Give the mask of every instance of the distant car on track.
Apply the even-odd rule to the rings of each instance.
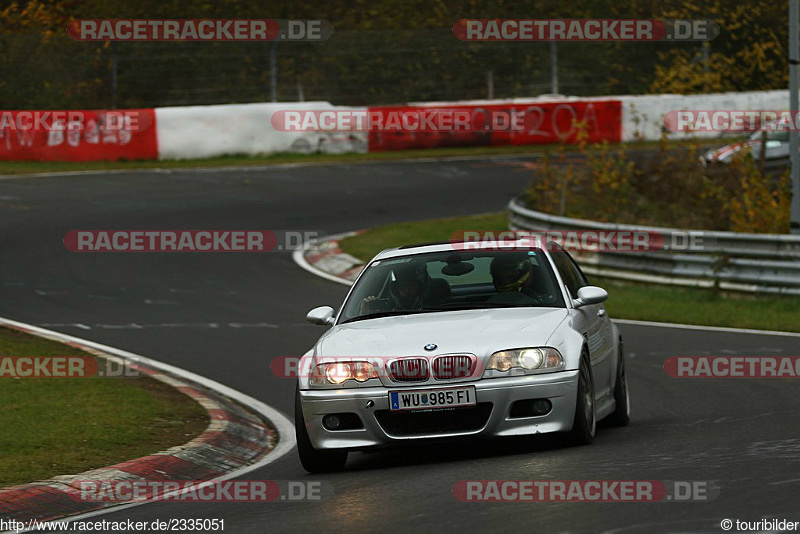
[[[297,443],[301,463],[310,473],[343,469],[349,452],[415,441],[529,435],[560,432],[573,444],[588,444],[594,439],[597,421],[607,417],[620,426],[629,421],[629,398],[621,335],[604,310],[607,291],[590,285],[573,258],[554,244],[535,240],[520,248],[496,242],[421,245],[387,250],[377,255],[362,271],[338,312],[326,305],[309,311],[307,321],[331,327],[306,355],[296,391],[295,418]]]
[[[749,148],[750,154],[756,161],[760,160],[762,147],[762,130],[753,133],[744,141],[729,144],[719,148],[707,151],[701,158],[701,162],[705,165],[718,163],[729,164],[737,153]],[[764,155],[765,167],[771,168],[784,167],[789,164],[789,131],[783,131],[767,130],[766,151]]]

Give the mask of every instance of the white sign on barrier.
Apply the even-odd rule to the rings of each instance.
[[[326,102],[309,102],[305,103],[267,103],[156,108],[156,118],[159,159],[182,159],[205,158],[232,155],[255,155],[285,152],[306,153],[339,153],[367,151],[367,138],[364,132],[288,132],[275,130],[271,123],[272,114],[279,110],[294,109],[324,110],[331,109],[367,109],[338,107]]]

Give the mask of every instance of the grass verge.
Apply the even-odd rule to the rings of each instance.
[[[800,298],[785,296],[763,296],[715,291],[710,289],[697,289],[628,282],[590,276],[590,281],[607,289],[610,295],[606,305],[611,317],[621,319],[630,319],[689,324],[800,332]],[[343,251],[362,259],[370,259],[383,249],[409,244],[438,241],[447,241],[454,232],[468,230],[500,231],[508,229],[508,215],[504,212],[463,217],[446,218],[381,226],[341,241],[340,246]]]
[[[524,146],[476,146],[365,153],[329,154],[297,154],[285,153],[256,156],[229,156],[201,159],[171,160],[144,160],[128,161],[56,162],[0,161],[0,175],[27,174],[38,173],[118,170],[205,168],[239,166],[256,166],[301,163],[308,164],[376,162],[423,158],[448,158],[469,156],[522,155],[557,151],[559,145],[526,145]],[[624,146],[636,149],[643,149],[659,146],[656,141],[630,143]]]
[[[306,164],[349,163],[376,161],[387,161],[418,158],[435,158],[488,155],[521,155],[541,152],[554,147],[547,145],[535,146],[471,147],[461,147],[369,153],[323,154],[299,154],[283,153],[258,156],[229,156],[201,159],[171,160],[144,160],[128,161],[54,162],[0,161],[0,175],[60,172],[118,170],[204,168],[238,166],[257,166],[302,163]]]
[[[185,443],[205,430],[208,425],[208,414],[199,404],[171,387],[148,377],[106,378],[5,378],[0,378],[0,396],[3,400],[0,421],[0,487],[50,478],[56,475],[77,473],[90,469],[99,468],[146,455]],[[54,356],[87,355],[78,349],[9,329],[0,327],[0,356]]]

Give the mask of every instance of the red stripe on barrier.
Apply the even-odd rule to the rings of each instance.
[[[110,161],[152,159],[158,159],[158,148],[155,109],[139,109],[119,111],[88,111],[82,110],[60,111],[3,111],[0,117],[0,160],[33,161],[92,161],[105,160]],[[121,116],[125,119],[121,123],[117,119]]]
[[[369,130],[369,151],[374,152],[456,146],[486,146],[578,143],[581,127],[586,131],[586,142],[620,142],[622,135],[622,106],[619,100],[602,101],[569,101],[523,104],[465,105],[398,107],[369,107],[369,113],[381,113],[387,116],[392,113],[446,110],[469,112],[473,118],[470,124],[492,124],[492,118],[502,114],[519,114],[524,128],[510,128],[504,131],[491,126],[483,130],[474,127],[467,131],[388,131]]]

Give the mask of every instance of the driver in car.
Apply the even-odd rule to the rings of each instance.
[[[390,280],[387,299],[379,299],[374,295],[366,297],[362,302],[361,314],[373,313],[383,311],[410,310],[418,309],[427,303],[431,285],[431,279],[425,265],[412,262],[395,267],[390,274]]]
[[[490,269],[497,294],[489,298],[487,302],[501,304],[540,304],[545,303],[553,297],[547,287],[546,279],[539,270],[535,268],[528,254],[524,252],[499,255],[491,261]]]

